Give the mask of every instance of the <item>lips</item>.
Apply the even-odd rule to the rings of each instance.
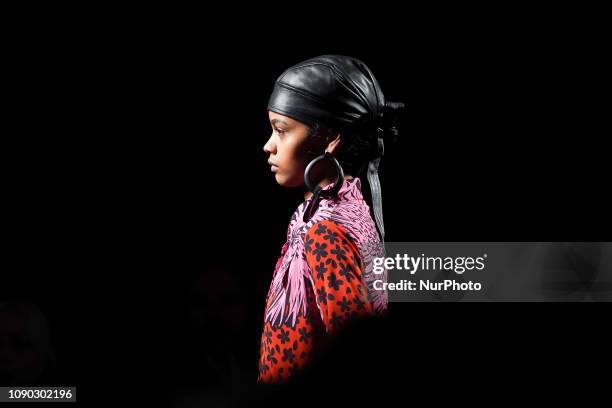
[[[272,162],[270,161],[268,161],[268,163],[271,167],[271,171],[273,171],[273,172],[278,170],[278,166]]]

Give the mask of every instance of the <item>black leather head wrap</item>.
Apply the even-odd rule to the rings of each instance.
[[[400,103],[386,102],[379,85],[369,68],[363,62],[351,57],[336,55],[324,55],[304,61],[286,70],[277,80],[268,104],[268,110],[293,118],[310,126],[319,125],[333,129],[371,135],[377,150],[369,160],[367,178],[371,189],[374,218],[384,242],[384,226],[382,212],[382,203],[378,171],[379,162],[384,152],[383,138],[389,134],[396,137],[397,131],[392,125],[393,121],[388,119],[404,105]]]

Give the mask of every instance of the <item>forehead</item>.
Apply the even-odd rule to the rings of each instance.
[[[300,122],[287,116],[271,111],[268,111],[269,118],[270,122],[274,124],[275,123],[283,124],[289,126],[291,126],[301,124]]]

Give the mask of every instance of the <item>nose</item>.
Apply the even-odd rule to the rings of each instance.
[[[273,135],[271,135],[267,142],[265,144],[263,148],[264,152],[268,154],[271,154],[276,152],[276,147],[273,141]]]

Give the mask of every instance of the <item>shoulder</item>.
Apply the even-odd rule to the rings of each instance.
[[[328,219],[315,222],[311,227],[309,227],[305,234],[306,240],[310,239],[316,242],[325,242],[333,245],[342,240],[351,241],[351,239],[346,229],[339,223]]]
[[[354,261],[360,258],[360,253],[356,244],[342,224],[329,220],[322,220],[312,225],[305,234],[304,239],[306,257],[309,263],[314,261],[319,262],[323,260],[334,263],[349,260]]]

